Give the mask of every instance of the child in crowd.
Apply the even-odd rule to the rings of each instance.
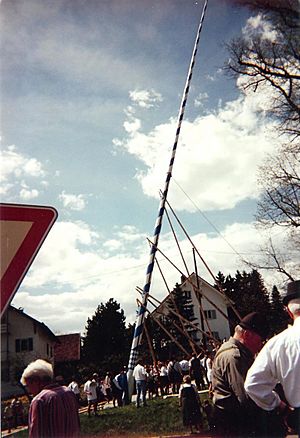
[[[185,375],[183,378],[183,383],[180,388],[179,393],[179,405],[182,409],[182,417],[184,426],[189,426],[192,434],[195,433],[201,429],[202,425],[201,404],[198,392],[196,387],[191,383],[191,379],[190,375]],[[196,431],[194,433],[193,427],[196,427]]]

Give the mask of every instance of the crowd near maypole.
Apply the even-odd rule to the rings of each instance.
[[[197,32],[186,82],[178,116],[177,126],[174,144],[167,174],[164,189],[162,193],[158,212],[158,216],[156,220],[153,241],[150,250],[150,257],[146,272],[146,281],[143,289],[142,300],[137,310],[137,316],[128,366],[128,380],[130,384],[130,389],[133,389],[133,381],[132,374],[138,358],[138,351],[141,340],[145,315],[147,306],[147,301],[150,288],[155,259],[156,250],[158,245],[159,239],[168,191],[171,178],[180,133],[185,110],[196,57],[203,23],[207,7],[208,0],[205,0]]]

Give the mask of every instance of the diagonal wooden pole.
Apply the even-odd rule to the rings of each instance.
[[[232,309],[240,321],[241,316],[239,313],[234,307],[231,302],[226,295],[222,287],[205,261],[198,250],[197,249],[192,240],[185,229],[175,212],[168,201],[166,199],[166,203],[169,208],[186,236],[189,241],[196,252],[200,258],[202,262],[212,277],[219,288],[219,292],[223,294],[225,298],[226,298],[229,305]]]

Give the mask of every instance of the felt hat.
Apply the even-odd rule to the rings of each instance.
[[[300,298],[300,280],[296,280],[289,283],[288,282],[287,288],[287,292],[283,299],[283,303],[286,307],[290,300],[297,298]]]
[[[269,328],[266,319],[266,317],[260,313],[256,312],[252,312],[252,313],[247,314],[239,323],[240,326],[246,330],[249,330],[254,332],[260,336],[264,339],[267,337]]]

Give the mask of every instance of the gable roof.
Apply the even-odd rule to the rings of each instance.
[[[30,320],[34,323],[53,341],[57,342],[57,338],[55,334],[42,322],[39,321],[25,313],[23,309],[18,309],[11,305],[10,305],[7,310],[8,311],[12,311]]]
[[[198,275],[199,280],[200,282],[205,284],[208,288],[212,290],[223,299],[226,304],[226,305],[230,305],[234,303],[225,295],[218,290],[205,280],[201,277]],[[189,277],[185,277],[181,278],[181,283],[179,284],[180,288],[188,284],[191,285],[192,277],[197,275],[194,273],[190,273]],[[170,294],[167,294],[165,298],[159,303],[161,304],[157,304],[157,308],[155,308],[151,313],[155,313],[157,309],[170,300]],[[205,292],[201,294],[206,298]]]
[[[229,304],[233,304],[233,301],[228,298],[225,294],[221,292],[205,280],[202,277],[198,276],[200,282],[207,286],[208,288],[212,290],[224,300],[226,304],[231,305]],[[190,280],[194,275],[196,278],[196,274],[194,273],[193,273],[181,283],[180,287],[184,286],[186,284],[190,284],[189,278]],[[204,297],[206,297],[205,293],[201,292]]]

